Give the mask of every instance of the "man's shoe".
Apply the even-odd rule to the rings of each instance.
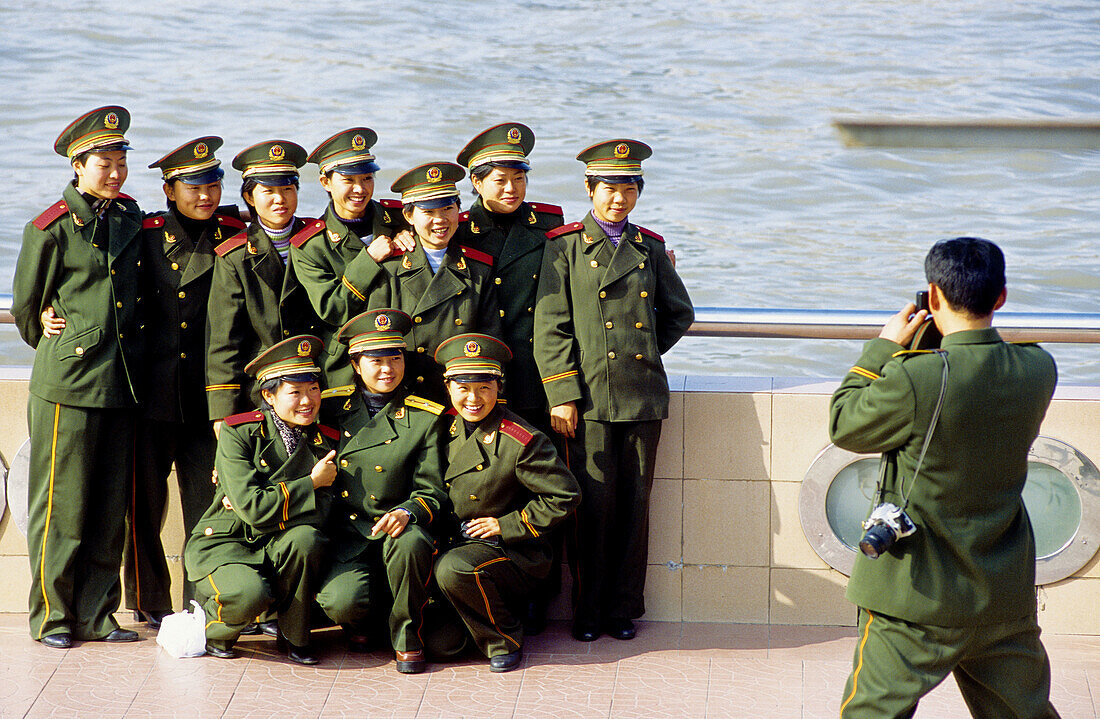
[[[208,643],[205,645],[205,650],[208,655],[221,659],[231,659],[237,656],[234,650],[228,648],[224,648]]]
[[[278,650],[286,654],[289,660],[298,664],[305,665],[317,665],[321,660],[316,655],[310,646],[297,646],[290,643],[285,636],[280,633],[276,637],[276,642]]]
[[[517,650],[506,654],[494,656],[490,658],[490,671],[496,673],[501,673],[511,671],[518,667],[522,659],[522,649]]]
[[[571,634],[575,640],[583,642],[591,642],[596,640],[600,637],[601,633],[598,629],[579,625],[575,625],[572,627]]]
[[[609,619],[606,624],[606,633],[613,638],[620,640],[630,640],[636,637],[636,629],[633,623],[630,619]]]
[[[258,626],[261,633],[268,636],[277,638],[280,634],[277,619],[265,622],[259,623]]]
[[[348,644],[348,650],[357,653],[367,653],[371,651],[370,638],[366,635],[349,633],[346,635]]]
[[[547,613],[547,606],[545,602],[540,600],[529,601],[522,622],[525,636],[535,636],[541,633],[545,630],[547,623],[546,615]]]
[[[134,642],[140,639],[139,633],[127,629],[117,628],[101,639],[101,641],[113,643]]]
[[[173,612],[169,611],[153,610],[155,611],[134,610],[133,615],[135,622],[142,622],[154,629],[160,629],[163,618]]]
[[[411,652],[396,651],[395,654],[397,672],[405,674],[416,674],[424,672],[426,668],[426,662],[424,650],[409,651]]]
[[[259,635],[261,631],[259,624],[253,622],[248,624],[241,630],[240,635]]]
[[[70,649],[73,645],[72,635],[68,632],[43,636],[40,640],[42,644],[48,647],[56,649]]]

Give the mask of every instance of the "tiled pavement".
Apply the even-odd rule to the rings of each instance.
[[[0,615],[0,717],[296,717],[523,717],[689,717],[786,718],[835,717],[855,641],[854,629],[722,624],[639,623],[638,638],[627,643],[606,638],[586,645],[572,640],[560,622],[528,642],[522,669],[504,675],[491,674],[485,661],[470,657],[453,664],[432,664],[424,675],[408,676],[396,673],[391,653],[347,654],[336,630],[315,632],[315,640],[323,652],[323,662],[314,668],[292,665],[275,652],[270,638],[242,637],[238,659],[173,659],[160,650],[151,631],[141,629],[143,642],[124,645],[85,643],[65,652],[47,648],[27,637],[26,614]],[[1054,704],[1066,719],[1096,719],[1100,698],[1100,637],[1044,636],[1053,663]],[[950,678],[923,701],[916,717],[931,718],[969,716]]]

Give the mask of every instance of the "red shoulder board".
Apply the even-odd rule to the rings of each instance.
[[[240,232],[222,243],[215,248],[215,253],[219,256],[224,256],[234,249],[243,245],[247,242],[247,232]]]
[[[393,209],[396,208],[401,208],[404,206],[400,200],[392,199],[382,199],[378,201],[384,207]]]
[[[500,432],[512,438],[524,446],[533,439],[534,435],[530,431],[518,424],[505,418],[501,423],[500,428]]]
[[[459,218],[460,222],[465,222],[469,220],[469,213],[470,212],[466,211],[460,214]]]
[[[224,424],[231,426],[238,426],[245,423],[262,421],[263,417],[263,413],[257,410],[257,411],[242,413],[230,416],[224,419]]]
[[[312,237],[318,234],[325,226],[324,220],[318,220],[307,225],[303,228],[291,238],[290,243],[295,247],[299,247]]]
[[[67,203],[63,200],[60,200],[42,213],[31,223],[40,230],[45,230],[56,220],[67,213],[68,209]]]
[[[655,240],[659,242],[664,242],[664,237],[652,231],[640,226],[636,226],[640,233]]]
[[[245,223],[239,219],[224,215],[219,214],[216,215],[219,225],[228,226],[240,230],[244,230],[246,227]]]
[[[338,440],[340,437],[340,433],[335,429],[322,424],[323,425],[319,425],[319,430],[322,434],[330,439],[334,440]]]
[[[457,410],[452,406],[443,412],[444,415],[449,416],[457,416]]]
[[[530,202],[529,205],[534,211],[562,216],[563,216],[563,209],[559,206],[548,204]]]
[[[144,218],[142,225],[142,229],[153,229],[158,228],[164,225],[165,221],[164,217],[161,215]]]
[[[124,193],[120,193],[116,196],[119,198],[131,201],[135,201],[134,198]]]
[[[572,232],[583,230],[584,226],[583,223],[577,222],[565,225],[546,232],[546,237],[549,239]]]
[[[407,252],[404,248],[398,247],[394,247],[390,255],[387,259],[395,257],[399,257],[403,255]]]
[[[490,254],[465,246],[460,245],[460,249],[464,256],[481,262],[493,267],[494,259]]]

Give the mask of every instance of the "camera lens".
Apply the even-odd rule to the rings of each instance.
[[[859,544],[861,551],[872,560],[878,557],[883,553],[889,550],[895,541],[895,536],[893,530],[888,526],[884,524],[877,524],[866,531]]]

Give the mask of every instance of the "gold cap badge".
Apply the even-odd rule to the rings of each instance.
[[[614,154],[615,158],[620,159],[629,157],[630,153],[630,147],[625,143],[619,143],[614,149]]]
[[[298,345],[297,350],[297,354],[302,357],[309,356],[311,349],[311,343],[307,340],[302,340]]]
[[[385,331],[390,327],[391,321],[388,315],[384,314],[379,314],[375,319],[375,329],[378,331]]]
[[[362,135],[356,133],[351,140],[351,146],[353,150],[360,151],[366,148],[366,142]]]
[[[521,132],[518,127],[513,127],[508,130],[507,136],[507,142],[510,144],[518,144],[521,142],[522,138]]]
[[[113,112],[110,112],[105,115],[104,120],[104,124],[105,128],[110,129],[114,129],[118,128],[119,124],[119,118],[117,114]]]
[[[467,357],[471,357],[478,356],[481,351],[480,345],[475,341],[471,340],[464,345],[464,352]]]
[[[196,159],[203,159],[208,155],[209,151],[208,146],[204,143],[201,142],[195,145],[193,153]]]
[[[269,159],[273,160],[273,161],[282,159],[285,155],[285,151],[283,147],[279,144],[275,144],[270,147],[269,152]]]
[[[427,181],[432,182],[438,182],[442,180],[442,171],[437,167],[433,166],[427,169],[426,176]]]

